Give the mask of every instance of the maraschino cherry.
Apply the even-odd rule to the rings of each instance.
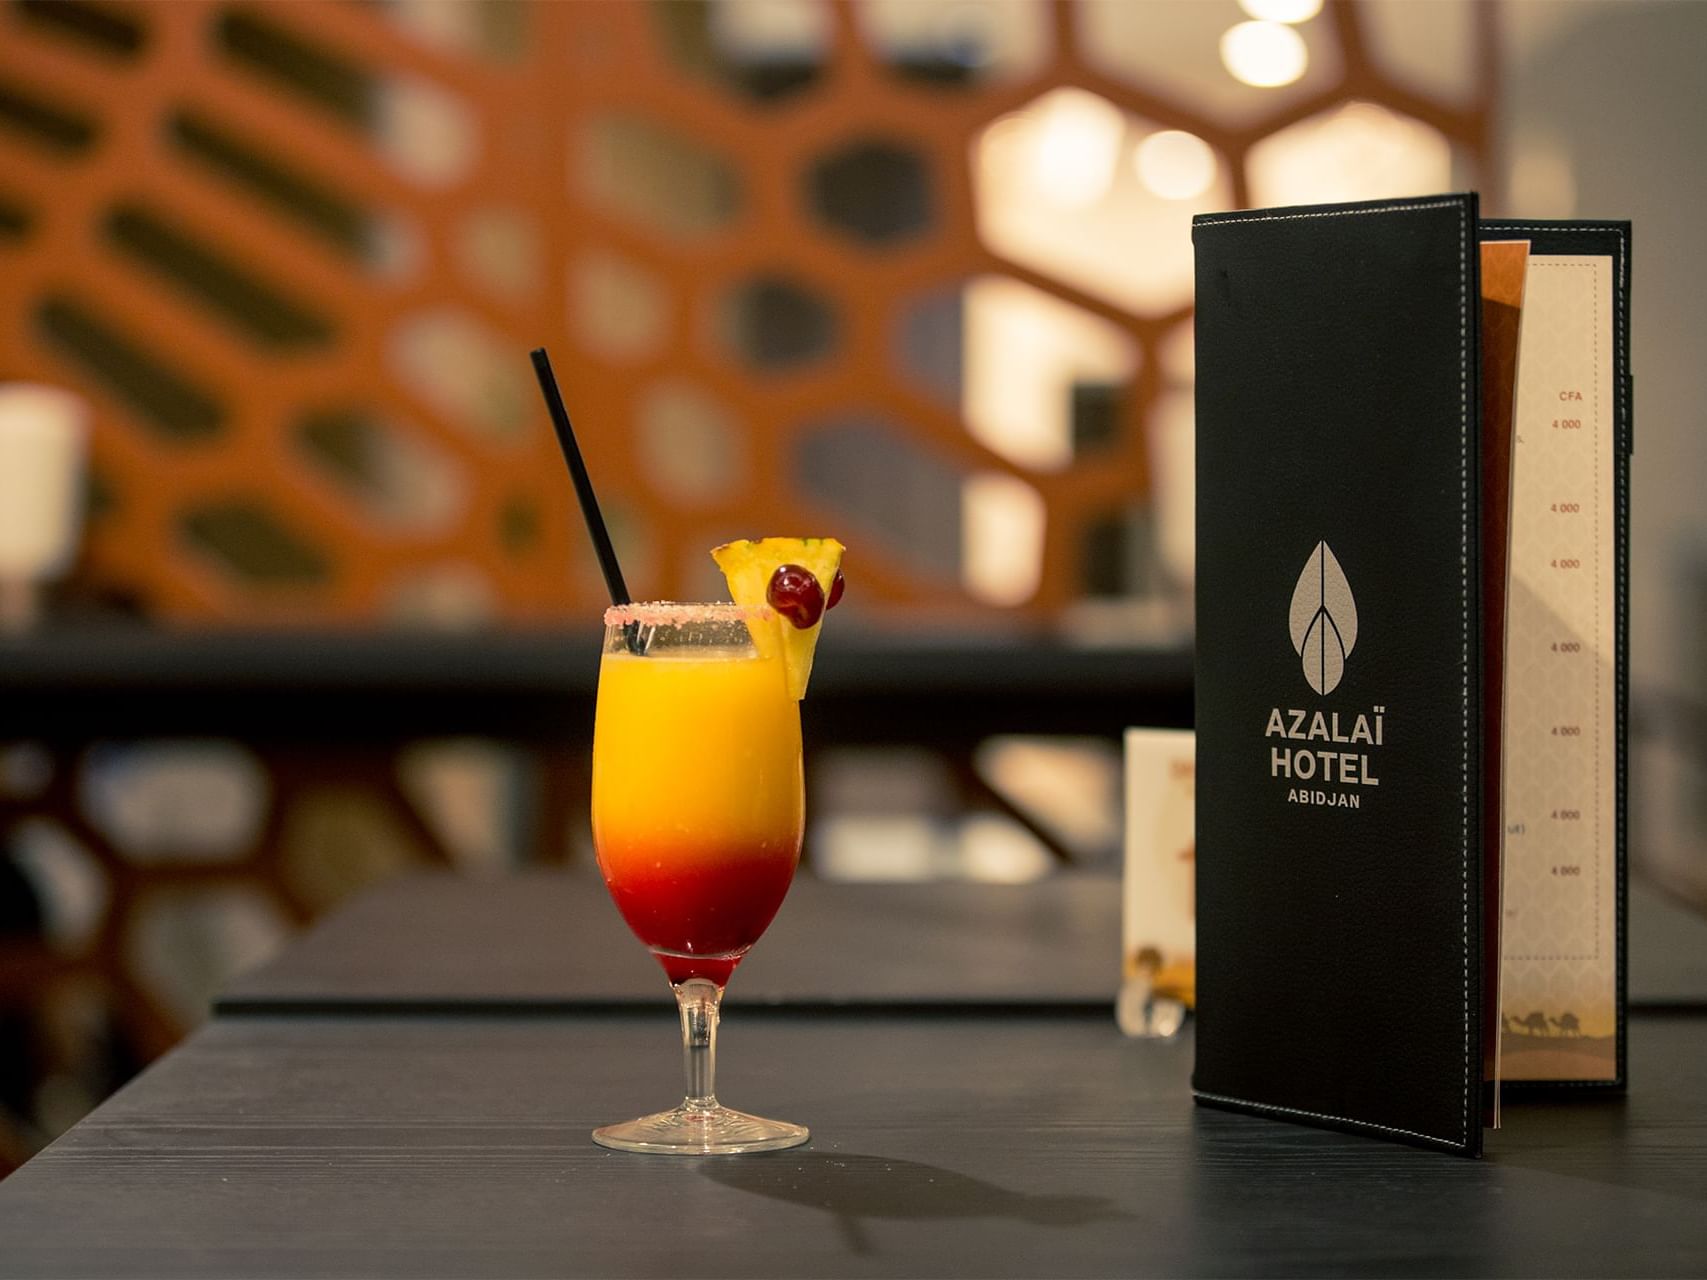
[[[766,600],[773,609],[799,630],[809,629],[820,621],[826,609],[825,594],[816,577],[808,570],[796,564],[782,564],[774,571],[767,589]]]

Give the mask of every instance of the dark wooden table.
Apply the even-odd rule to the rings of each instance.
[[[1128,1042],[1116,1032],[1107,1000],[1116,962],[1112,881],[1066,877],[1029,887],[802,885],[730,991],[718,1092],[731,1104],[810,1124],[814,1141],[800,1151],[696,1161],[609,1153],[589,1141],[592,1126],[671,1104],[680,1093],[677,1026],[665,985],[590,882],[557,875],[475,885],[431,877],[398,883],[363,900],[231,990],[216,1018],[0,1186],[0,1276],[269,1276],[1562,1275],[1707,1275],[1707,1013],[1681,1006],[1632,1014],[1630,1098],[1509,1106],[1482,1162],[1192,1107],[1189,1042]]]
[[[1346,1275],[1701,1276],[1707,1262],[1707,1020],[1642,1014],[1631,1023],[1634,1091],[1627,1101],[1511,1107],[1483,1162],[1192,1107],[1187,1091],[1191,1044],[1126,1042],[1106,1017],[1005,1014],[918,1017],[744,1010],[733,1001],[723,1043],[722,1094],[732,1103],[807,1123],[815,1133],[807,1149],[699,1162],[605,1152],[587,1139],[594,1124],[651,1109],[678,1093],[675,1019],[667,1012],[536,1017],[228,1017],[214,1021],[0,1186],[0,1276],[855,1276]]]
[[[217,1013],[460,1011],[477,1005],[491,1012],[573,1011],[619,1006],[659,1007],[669,999],[661,970],[627,930],[596,873],[537,872],[474,882],[446,874],[418,874],[381,885],[329,918],[274,961],[235,981],[215,1004]],[[1120,974],[1120,882],[1111,876],[1063,873],[1034,884],[838,884],[800,875],[765,937],[744,962],[730,990],[740,1005],[773,1004],[799,1008],[986,1005],[1105,1012],[1111,1007]]]
[[[589,867],[577,872],[533,872],[489,880],[467,880],[443,873],[415,874],[380,885],[330,917],[272,962],[236,980],[215,1003],[219,1013],[360,1013],[466,1011],[533,1013],[656,1004],[664,997],[660,971],[627,931],[595,872]],[[1062,873],[1033,884],[835,884],[800,875],[770,930],[739,971],[731,996],[744,1005],[911,1007],[978,1005],[1103,1012],[1112,1001],[1119,971],[1120,887],[1116,878],[1090,873]],[[1630,994],[1636,1005],[1707,1008],[1707,922],[1636,882],[1630,889]]]

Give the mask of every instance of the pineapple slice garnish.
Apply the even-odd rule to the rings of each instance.
[[[845,548],[837,539],[772,537],[754,540],[740,540],[717,547],[711,553],[724,575],[734,602],[747,607],[769,606],[776,614],[774,626],[756,625],[751,628],[755,644],[763,656],[781,652],[791,696],[798,700],[805,695],[824,613],[828,611]]]

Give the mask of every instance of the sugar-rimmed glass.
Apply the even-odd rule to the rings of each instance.
[[[749,625],[775,626],[771,611],[726,604],[623,605],[607,610],[595,725],[592,820],[599,865],[620,914],[662,965],[678,1000],[683,1033],[686,1092],[679,1107],[594,1131],[594,1141],[615,1149],[666,1154],[728,1154],[789,1148],[809,1139],[806,1127],[740,1113],[720,1105],[714,1093],[715,1043],[723,990],[736,966],[770,923],[785,896],[798,861],[805,819],[798,703],[789,694],[781,655],[756,648]]]

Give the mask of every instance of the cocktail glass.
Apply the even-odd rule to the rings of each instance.
[[[598,689],[593,760],[592,823],[599,865],[615,904],[634,933],[657,957],[677,997],[683,1033],[686,1093],[674,1109],[597,1129],[592,1136],[602,1146],[631,1151],[691,1155],[731,1154],[789,1148],[809,1139],[806,1127],[736,1112],[718,1103],[714,1091],[716,1033],[723,990],[738,963],[767,928],[784,898],[798,861],[805,821],[799,704],[789,695],[782,658],[756,649],[748,626],[776,626],[770,611],[727,604],[646,604],[608,610]]]

